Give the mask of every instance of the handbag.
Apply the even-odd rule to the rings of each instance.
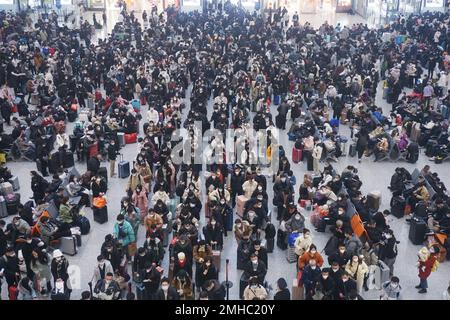
[[[136,253],[137,249],[137,247],[136,243],[130,243],[127,248],[128,250],[128,254],[130,257],[134,257]]]

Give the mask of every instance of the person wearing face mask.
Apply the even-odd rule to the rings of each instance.
[[[124,252],[126,252],[128,258],[128,245],[132,244],[136,242],[136,237],[133,228],[129,222],[125,220],[125,218],[123,214],[119,214],[117,217],[117,221],[114,226],[113,231],[113,236],[117,239],[119,243],[122,247]]]
[[[211,246],[213,250],[222,250],[223,244],[223,230],[222,226],[218,224],[214,217],[211,217],[211,218],[207,226],[204,227],[203,232],[205,239],[206,243],[207,243]]]
[[[256,254],[251,254],[250,257],[250,261],[248,261],[244,269],[244,271],[243,275],[246,279],[250,279],[254,277],[256,277],[258,281],[258,283],[262,285],[264,282],[267,271],[266,265],[260,260]]]
[[[317,281],[318,281],[321,274],[321,270],[319,266],[317,265],[316,260],[313,258],[309,260],[308,265],[306,265],[301,274],[301,280],[303,284],[305,292],[305,300],[312,300],[314,295]]]
[[[338,251],[328,257],[328,261],[331,266],[335,261],[341,268],[345,268],[345,267],[350,259],[351,258],[347,252],[345,246],[346,245],[340,244],[338,247]]]
[[[193,258],[195,262],[196,267],[195,280],[197,287],[201,287],[202,285],[200,284],[201,280],[200,280],[202,268],[206,259],[212,257],[212,251],[211,246],[207,244],[204,240],[200,240],[197,245],[194,246],[193,251]]]
[[[95,286],[95,287],[93,291],[93,296],[95,299],[102,300],[117,300],[120,298],[121,292],[119,285],[114,279],[113,281],[113,273],[107,273],[104,279],[99,280]]]
[[[323,266],[324,261],[322,257],[318,251],[317,252],[317,247],[313,244],[311,244],[309,250],[307,251],[301,256],[300,257],[298,261],[298,266],[300,270],[302,270],[308,265],[310,260],[314,259],[316,264],[319,268]]]
[[[12,221],[11,225],[8,226],[7,229],[10,230],[11,237],[10,240],[15,243],[18,238],[23,238],[26,234],[30,233],[31,229],[30,225],[23,219],[18,216],[15,216]]]
[[[236,242],[239,244],[241,240],[245,237],[249,238],[252,233],[252,229],[248,221],[246,220],[242,221],[241,219],[236,219],[233,227],[233,231],[235,236]]]
[[[164,222],[162,218],[159,214],[155,213],[154,209],[149,209],[147,214],[144,219],[144,227],[145,225],[147,231],[147,235],[149,234],[151,226],[154,225],[156,225],[156,227],[158,230],[162,228]]]
[[[211,256],[207,256],[201,265],[199,265],[198,270],[198,283],[196,283],[197,287],[202,288],[206,282],[207,283],[210,280],[218,280],[218,273],[217,269],[214,264]]]
[[[155,295],[155,300],[179,300],[180,298],[178,293],[176,289],[171,286],[170,283],[169,278],[165,277],[161,279],[161,285]]]
[[[67,290],[68,294],[70,294],[71,290],[70,280],[69,277],[68,270],[69,264],[68,260],[67,260],[59,249],[57,249],[53,251],[53,258],[50,265],[51,271],[55,284],[58,279],[61,279],[64,283],[64,289]]]
[[[390,269],[390,276],[393,276],[394,272],[394,267],[396,259],[398,252],[397,244],[399,243],[395,238],[392,228],[385,231],[382,236],[382,240],[380,243],[379,253],[379,257]]]
[[[262,245],[261,247],[261,242],[260,240],[257,240],[253,241],[253,246],[254,247],[250,248],[250,255],[254,254],[258,257],[259,261],[262,261],[265,265],[267,269],[268,267],[268,257],[266,247],[265,249]]]
[[[345,268],[345,270],[350,276],[352,278],[356,281],[357,288],[356,288],[358,293],[361,293],[363,288],[364,282],[365,277],[369,270],[367,265],[363,260],[363,256],[353,255],[351,260],[349,260]]]
[[[61,279],[56,279],[55,283],[55,287],[52,289],[51,294],[51,300],[70,300],[70,290],[67,290],[65,287],[64,281]]]
[[[294,232],[298,232],[300,233],[305,227],[305,218],[297,209],[297,207],[295,203],[291,203],[290,205],[289,203],[289,211],[290,217],[288,221],[287,220],[285,224],[286,230],[290,233]]]
[[[336,284],[333,279],[330,275],[330,269],[328,268],[323,268],[321,274],[318,279],[313,297],[314,300],[332,300],[333,298],[334,293],[336,289]]]
[[[170,198],[168,194],[164,189],[163,187],[158,186],[158,184],[155,184],[156,192],[154,188],[154,193],[151,201],[151,205],[154,206],[155,206],[158,200],[162,200],[167,206],[170,204]]]
[[[205,282],[204,287],[204,291],[201,292],[206,292],[207,296],[208,296],[208,300],[225,300],[226,290],[224,286],[217,280],[216,279],[212,279]]]
[[[267,188],[267,180],[265,176],[262,172],[261,168],[258,167],[256,170],[255,180],[258,184],[258,188],[256,189],[260,192],[263,191],[265,192]]]
[[[165,252],[165,250],[163,246],[163,242],[160,235],[158,235],[158,232],[154,232],[149,234],[143,244],[143,248],[145,249],[148,260],[149,261],[158,265],[160,265],[162,260],[163,260]]]
[[[392,276],[390,280],[382,284],[382,291],[380,295],[380,300],[401,300],[402,298],[401,294],[402,288],[399,283],[399,278],[395,276]]]
[[[92,178],[92,182],[90,188],[91,189],[93,198],[101,196],[101,194],[105,194],[106,193],[108,188],[107,183],[101,176],[97,175]]]
[[[236,202],[236,196],[242,195],[244,193],[243,189],[243,185],[245,181],[245,178],[240,167],[241,166],[236,166],[231,176],[230,181],[230,188],[231,192],[230,196],[232,203],[232,208],[235,208]]]
[[[246,198],[249,199],[250,199],[253,193],[257,188],[258,184],[255,180],[253,174],[250,174],[247,181],[244,182],[242,186],[242,189]]]
[[[114,273],[113,267],[112,267],[111,263],[107,260],[101,255],[100,254],[97,258],[97,265],[95,266],[91,282],[92,283],[96,284],[99,280],[101,280],[105,279],[107,273]]]
[[[139,274],[139,278],[143,287],[143,291],[142,300],[154,300],[154,298],[159,286],[161,278],[161,274],[158,270],[157,265],[146,260],[144,267]]]
[[[9,293],[10,287],[17,287],[20,276],[19,260],[13,247],[7,247],[5,255],[2,257],[0,257],[0,280],[4,277],[7,283],[8,291]]]
[[[249,282],[249,284],[245,289],[243,295],[244,300],[248,301],[251,300],[266,300],[268,294],[267,293],[266,289],[261,285],[259,283],[257,278],[251,278]]]
[[[349,274],[345,271],[344,271],[340,279],[337,284],[337,300],[348,300],[350,293],[353,291],[357,292],[357,286],[356,281],[351,278]]]
[[[297,256],[297,259],[302,256],[305,252],[309,250],[312,243],[312,237],[309,229],[303,228],[302,233],[296,240],[294,244],[295,248],[295,252]]]
[[[41,242],[39,238],[33,238],[31,234],[32,233],[30,233],[25,236],[25,242],[21,244],[21,249],[26,266],[27,271],[27,275],[30,279],[34,279],[34,272],[32,271],[31,264],[32,254],[33,250],[37,249],[38,248],[38,244]]]

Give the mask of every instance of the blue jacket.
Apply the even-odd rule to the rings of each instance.
[[[302,281],[304,285],[306,291],[308,291],[312,290],[315,286],[321,274],[321,268],[317,266],[314,270],[309,266],[311,265],[307,265],[304,269],[302,276]]]
[[[119,234],[119,226],[117,222],[115,223],[113,231],[113,235],[121,242],[123,246],[127,246],[129,244],[136,242],[136,238],[134,232],[134,231],[131,225],[128,221],[124,221],[122,229],[125,235],[124,237],[120,237]]]

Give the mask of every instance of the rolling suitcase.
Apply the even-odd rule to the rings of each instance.
[[[119,143],[120,147],[124,147],[126,143],[125,142],[125,133],[121,132],[120,132],[116,134],[118,135],[117,136]]]
[[[108,220],[108,213],[107,206],[106,206],[102,208],[93,208],[93,213],[94,221],[101,224],[106,223]]]
[[[410,241],[415,245],[422,245],[425,239],[426,230],[427,228],[427,224],[421,219],[420,219],[413,217],[411,220],[410,224],[409,237]]]
[[[77,254],[77,241],[75,236],[71,236],[69,237],[62,237],[60,243],[60,250],[65,254],[69,254],[67,255],[73,256]]]
[[[232,231],[233,229],[234,220],[233,219],[233,214],[231,210],[225,217],[225,225],[226,231]]]
[[[313,160],[312,153],[309,151],[304,153],[304,157],[306,157],[307,161],[307,171],[313,171],[314,169],[313,164]]]
[[[401,196],[396,196],[398,197],[393,197],[391,201],[391,214],[398,218],[402,218],[404,215],[404,214],[406,203],[405,199]]]
[[[297,256],[295,252],[295,247],[288,246],[286,253],[286,258],[289,263],[293,263],[297,261]]]
[[[93,98],[88,98],[87,101],[87,106],[90,110],[94,110],[95,106]]]
[[[16,191],[20,189],[20,186],[18,176],[14,176],[8,181],[12,184],[13,190],[14,191]]]
[[[20,203],[20,194],[18,193],[12,193],[5,196],[6,204],[8,215],[14,215],[18,213],[18,207]]]
[[[71,152],[69,151],[65,153],[64,166],[64,168],[69,168],[74,167],[75,163],[74,162],[74,154]]]
[[[292,153],[292,159],[294,163],[298,163],[303,160],[303,151],[302,149],[298,149],[294,147],[293,146]]]
[[[130,165],[129,161],[125,161],[123,160],[123,156],[121,153],[121,160],[118,164],[118,174],[119,178],[125,178],[129,177],[130,173]]]
[[[349,156],[351,157],[355,157],[357,153],[356,146],[356,144],[351,144],[349,150]]]
[[[236,211],[237,215],[241,216],[241,218],[243,214],[245,209],[245,205],[248,200],[248,199],[245,195],[241,195],[237,197],[236,207]]]
[[[212,252],[212,256],[214,265],[216,268],[217,272],[220,272],[221,260],[221,251],[219,250],[213,250]]]
[[[278,229],[277,232],[277,246],[282,250],[286,250],[287,248],[287,234],[286,232],[281,230],[282,229]]]
[[[304,288],[303,286],[299,286],[298,279],[296,278],[294,279],[293,280],[292,287],[292,291],[291,300],[303,300],[304,298]]]
[[[6,203],[6,199],[2,196],[0,196],[0,218],[3,218],[8,216],[7,206]]]
[[[377,212],[380,207],[381,203],[381,192],[379,191],[371,191],[367,196],[367,203],[369,208]]]
[[[80,228],[82,236],[83,235],[85,235],[89,233],[90,229],[90,222],[87,217],[83,216],[82,216],[79,221],[78,225]]]
[[[279,105],[281,101],[281,96],[279,95],[274,95],[274,102],[273,100],[274,105]]]
[[[386,282],[390,280],[390,269],[383,261],[379,260],[378,263],[380,275],[380,283],[381,285]]]
[[[166,225],[165,223],[162,227],[163,241],[163,247],[167,247],[169,243],[169,231],[167,223]]]
[[[136,143],[137,141],[137,133],[129,133],[131,134],[126,134],[124,135],[125,143],[125,144],[129,144]]]
[[[274,249],[274,245],[275,239],[273,238],[268,238],[270,239],[266,239],[266,247],[267,253],[272,253]]]

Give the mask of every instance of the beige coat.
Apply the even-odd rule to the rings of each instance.
[[[303,236],[301,236],[297,238],[295,242],[295,252],[298,256],[302,256],[305,252],[309,250],[310,245],[312,244],[312,239],[310,235],[306,240]]]
[[[368,267],[364,261],[359,264],[352,261],[349,261],[345,267],[345,271],[349,273],[352,278],[356,280],[358,293],[361,293],[364,281],[365,274],[369,271]]]
[[[256,298],[259,300],[265,300],[267,297],[267,292],[264,287],[260,286],[259,286],[255,289],[251,289],[250,286],[247,286],[244,291],[244,300],[253,300]]]

